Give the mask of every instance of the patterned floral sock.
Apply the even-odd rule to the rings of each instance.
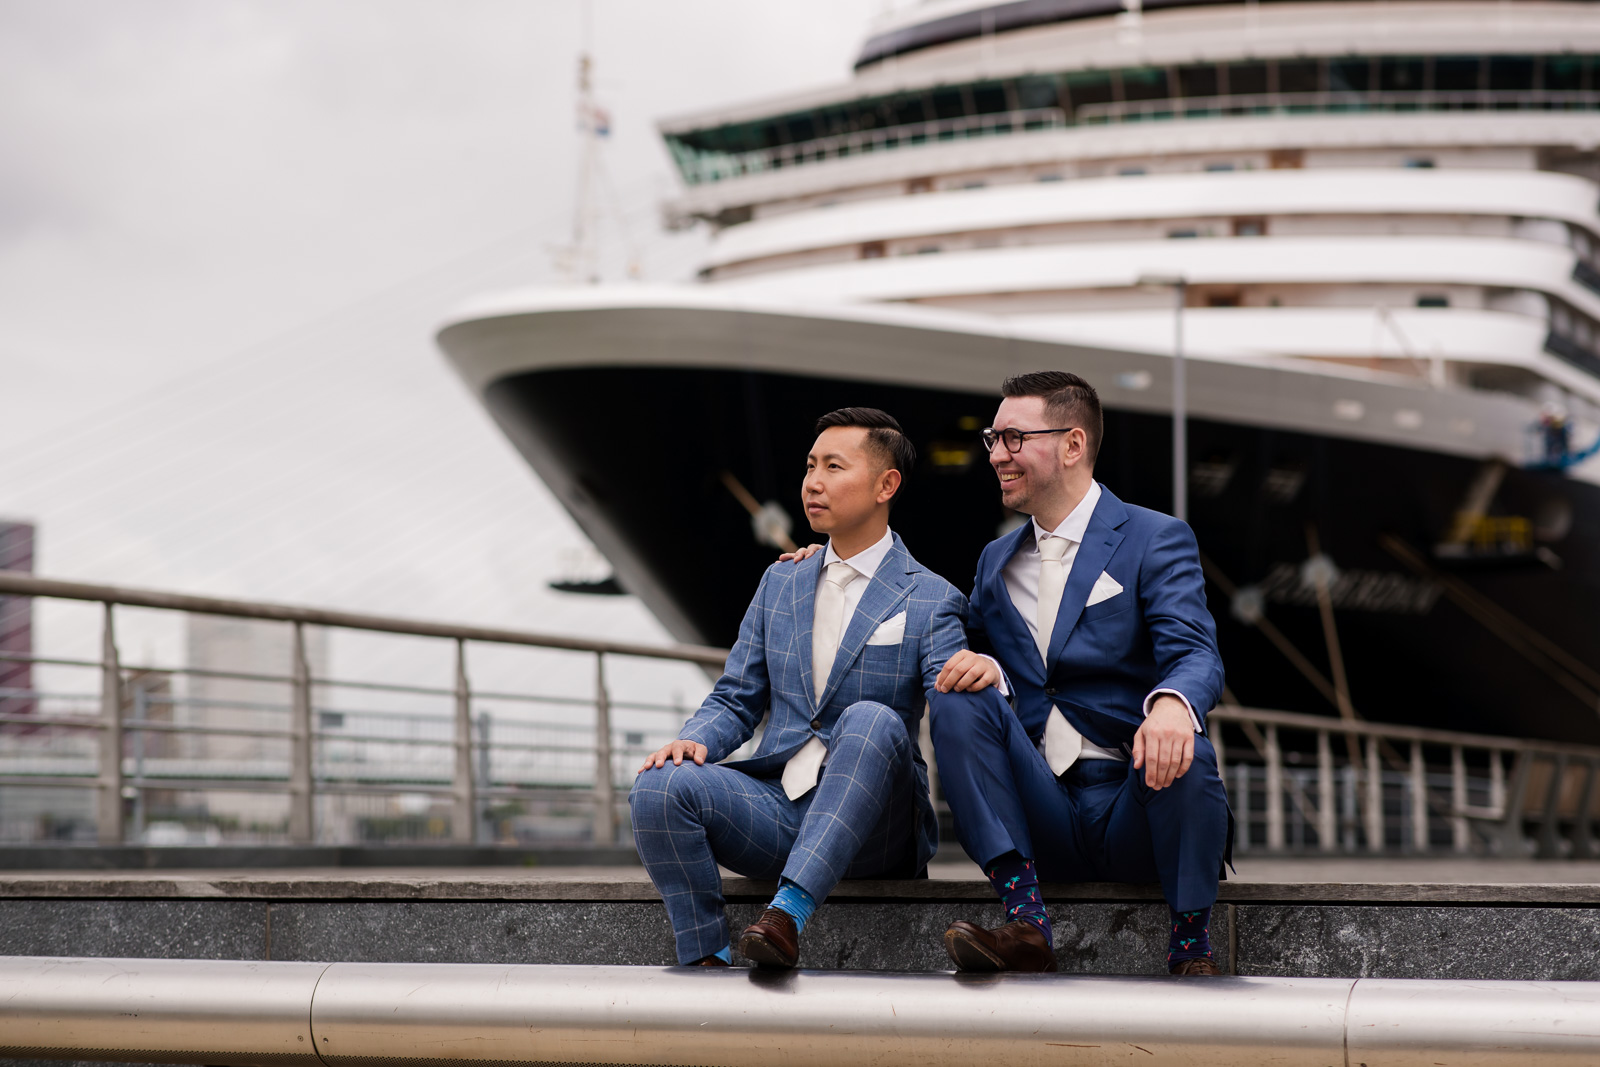
[[[1014,850],[992,861],[986,866],[985,871],[994,889],[1001,898],[1004,906],[1007,922],[1023,920],[1034,923],[1043,934],[1048,944],[1053,944],[1052,930],[1040,892],[1035,863]]]
[[[1191,959],[1213,956],[1209,939],[1209,923],[1212,907],[1180,912],[1169,907],[1172,925],[1167,959],[1169,966]]]

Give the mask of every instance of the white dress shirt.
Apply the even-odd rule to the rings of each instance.
[[[893,531],[888,529],[878,542],[846,559],[842,559],[837,553],[831,538],[826,548],[823,563],[818,573],[818,586],[825,580],[827,567],[836,562],[845,562],[861,576],[853,580],[844,588],[844,613],[839,633],[841,643],[856,610],[877,569],[893,546]]]
[[[1025,541],[1002,569],[1003,582],[1014,606],[1026,624],[1037,647],[1038,641],[1038,605],[1041,559],[1039,543],[1047,537],[1061,537],[1070,543],[1061,560],[1069,583],[1075,557],[1084,537],[1095,507],[1102,496],[1102,489],[1098,482],[1093,482],[1085,496],[1066,518],[1052,531],[1046,531],[1036,519],[1032,520],[1034,537]],[[1127,757],[1119,751],[1103,748],[1084,737],[1079,758],[1125,761]],[[1148,717],[1156,697],[1163,694],[1175,695],[1189,711],[1195,732],[1201,731],[1198,717],[1183,694],[1171,689],[1157,689],[1145,697],[1143,712]],[[1001,681],[998,686],[1002,696],[1009,696],[1009,686],[1003,671],[993,657],[985,656],[1001,670]]]

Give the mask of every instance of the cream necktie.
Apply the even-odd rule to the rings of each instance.
[[[820,704],[841,642],[845,612],[845,588],[860,574],[846,562],[840,561],[828,565],[825,578],[820,584],[815,598],[812,653],[813,663],[814,693]],[[814,736],[786,763],[781,782],[789,800],[796,800],[815,786],[827,749],[820,739]]]
[[[1048,652],[1066,583],[1067,571],[1062,560],[1073,542],[1058,536],[1050,536],[1043,539],[1038,546],[1041,557],[1036,640],[1041,655],[1048,667]],[[1052,706],[1045,728],[1042,745],[1043,753],[1053,774],[1058,776],[1066,771],[1082,752],[1083,736],[1070,724],[1056,707]]]

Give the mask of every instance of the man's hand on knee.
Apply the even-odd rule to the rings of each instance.
[[[636,774],[649,769],[662,767],[669,760],[675,765],[681,765],[686,756],[698,765],[704,765],[708,752],[707,747],[696,742],[679,739],[671,742],[647,757]]]
[[[1164,789],[1188,771],[1194,756],[1194,729],[1188,710],[1182,701],[1165,693],[1156,699],[1150,713],[1135,735],[1132,748],[1133,768],[1145,770],[1145,783],[1153,789]]]
[[[1001,676],[998,668],[992,659],[967,650],[962,650],[953,655],[942,669],[935,682],[935,689],[941,693],[956,692],[975,692],[998,683]]]

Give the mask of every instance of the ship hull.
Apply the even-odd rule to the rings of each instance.
[[[1528,519],[1538,551],[1470,564],[1432,555],[1484,464],[1482,458],[1203,416],[1190,422],[1191,524],[1211,567],[1208,593],[1232,694],[1248,706],[1332,713],[1326,691],[1280,647],[1283,640],[1325,678],[1334,673],[1315,588],[1300,582],[1299,569],[1316,545],[1341,568],[1333,589],[1335,632],[1353,703],[1366,719],[1600,744],[1600,719],[1581,679],[1527,641],[1531,632],[1591,670],[1600,671],[1600,599],[1597,595],[1600,487],[1552,473],[1512,468],[1502,481],[1493,511]],[[727,485],[730,474],[759,501],[777,501],[790,514],[797,542],[810,539],[798,505],[803,462],[818,414],[847,405],[880,406],[900,419],[922,457],[893,513],[892,524],[921,562],[968,591],[979,551],[1010,520],[975,437],[995,411],[993,392],[752,368],[593,362],[499,374],[482,383],[483,399],[504,430],[617,568],[624,587],[641,595],[677,638],[731,644],[754,587],[776,552],[755,539],[747,512]],[[1171,420],[1162,414],[1109,405],[1096,476],[1125,502],[1165,511],[1172,506]],[[1230,610],[1237,587],[1258,592],[1279,643]],[[1482,615],[1484,603],[1512,618]],[[1408,546],[1422,561],[1402,562]]]

